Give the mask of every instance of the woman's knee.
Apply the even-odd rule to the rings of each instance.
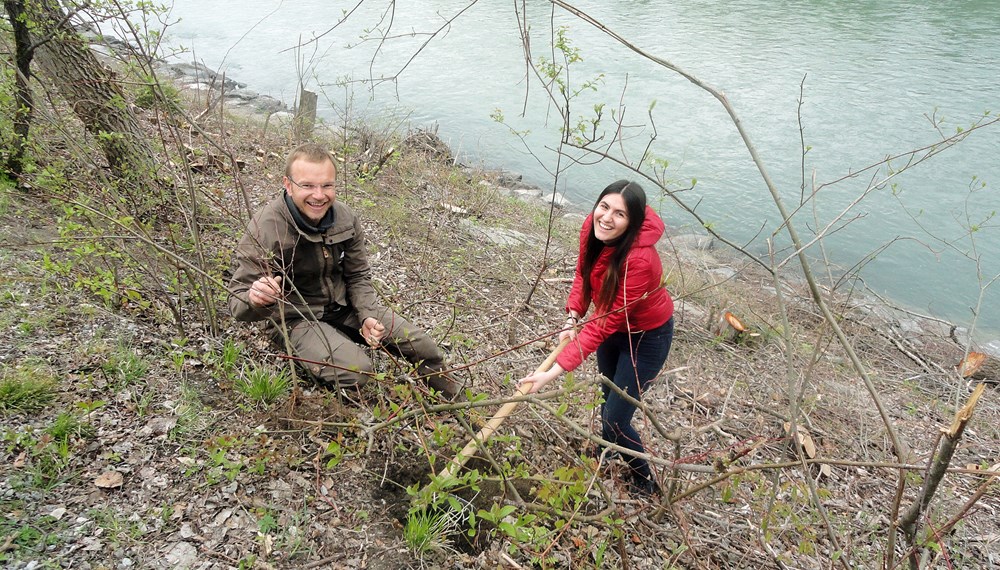
[[[602,414],[602,423],[604,431],[618,436],[625,434],[628,430],[630,423],[622,414]]]
[[[611,420],[604,421],[604,432],[610,436],[609,439],[617,442],[625,433],[624,427],[621,423]]]

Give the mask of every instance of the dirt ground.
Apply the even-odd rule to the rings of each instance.
[[[347,183],[339,196],[365,219],[376,283],[384,301],[430,331],[470,389],[472,402],[447,408],[385,354],[373,354],[382,377],[358,392],[335,393],[300,379],[270,407],[251,401],[234,385],[256,368],[278,374],[291,366],[254,326],[234,322],[222,313],[216,334],[197,319],[186,319],[183,335],[153,290],[148,305],[125,296],[102,300],[79,281],[93,269],[74,253],[58,201],[6,191],[0,239],[0,358],[4,381],[32,376],[53,381],[56,397],[35,410],[3,409],[0,457],[0,559],[7,568],[617,568],[878,568],[885,559],[893,522],[917,499],[940,437],[980,380],[987,384],[944,478],[919,522],[920,553],[927,568],[1000,568],[1000,495],[996,479],[982,473],[1000,462],[1000,408],[995,367],[966,379],[955,372],[965,352],[946,324],[879,308],[840,293],[831,296],[842,328],[875,388],[870,392],[798,279],[783,279],[784,322],[770,274],[721,251],[690,248],[676,235],[660,244],[676,306],[676,339],[665,370],[643,398],[645,409],[636,419],[666,496],[659,500],[636,499],[626,492],[620,459],[601,466],[585,456],[595,430],[600,379],[592,358],[546,396],[521,405],[469,467],[481,480],[446,491],[455,498],[454,526],[420,550],[403,537],[416,497],[498,405],[514,389],[511,381],[531,371],[551,349],[572,275],[579,214],[557,209],[552,245],[545,251],[545,209],[513,198],[494,174],[459,168],[403,136],[394,140],[369,136],[343,165]],[[243,195],[256,208],[278,190],[288,132],[241,119],[205,124],[245,166],[239,172],[208,166],[195,173],[194,183],[211,207],[202,220],[205,249],[224,281],[230,253],[245,221]],[[751,326],[747,334],[731,340],[711,329],[726,310]],[[908,450],[894,449],[875,399]],[[219,150],[195,134],[189,145],[209,155]],[[383,156],[392,145],[394,158],[379,166],[363,158]],[[799,440],[785,427],[798,407]],[[908,550],[901,536],[895,541],[896,563]],[[235,363],[223,356],[228,346],[238,348]]]

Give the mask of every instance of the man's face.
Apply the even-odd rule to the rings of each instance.
[[[289,176],[285,176],[283,180],[283,186],[304,218],[315,224],[319,223],[333,204],[336,198],[336,189],[335,185],[336,169],[331,161],[314,162],[303,159],[297,159],[291,164]]]

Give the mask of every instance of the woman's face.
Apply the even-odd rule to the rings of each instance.
[[[628,229],[629,219],[624,200],[620,194],[612,193],[601,198],[594,211],[593,219],[595,235],[600,241],[607,243],[617,239]]]

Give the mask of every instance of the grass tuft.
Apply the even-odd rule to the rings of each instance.
[[[456,531],[456,524],[454,515],[444,510],[438,509],[421,509],[412,509],[407,518],[403,532],[406,543],[417,554],[423,554],[434,551],[448,550],[448,536]]]
[[[288,391],[290,382],[288,373],[285,369],[275,372],[264,366],[255,364],[243,368],[239,376],[234,383],[234,388],[255,404],[261,404],[265,406],[269,406],[284,396]]]
[[[68,442],[71,438],[84,439],[88,439],[92,437],[96,431],[92,424],[82,421],[78,415],[68,412],[62,412],[56,418],[50,426],[46,429],[46,433],[52,436],[55,441]]]
[[[49,369],[45,365],[28,363],[15,368],[6,370],[0,380],[0,412],[6,413],[21,412],[31,412],[41,410],[55,399],[56,391],[56,381]]]
[[[177,424],[175,429],[171,432],[174,436],[186,438],[193,438],[205,431],[211,423],[211,416],[210,409],[202,403],[198,388],[190,382],[182,381],[179,388],[179,397],[174,412],[177,416]]]
[[[242,359],[244,349],[243,345],[230,339],[226,339],[218,354],[213,354],[213,359],[223,379],[229,380],[236,376],[237,369],[237,365]]]
[[[127,346],[119,345],[109,356],[107,361],[101,367],[104,373],[111,378],[117,378],[123,386],[131,386],[143,379],[149,371],[150,365],[137,351]]]

